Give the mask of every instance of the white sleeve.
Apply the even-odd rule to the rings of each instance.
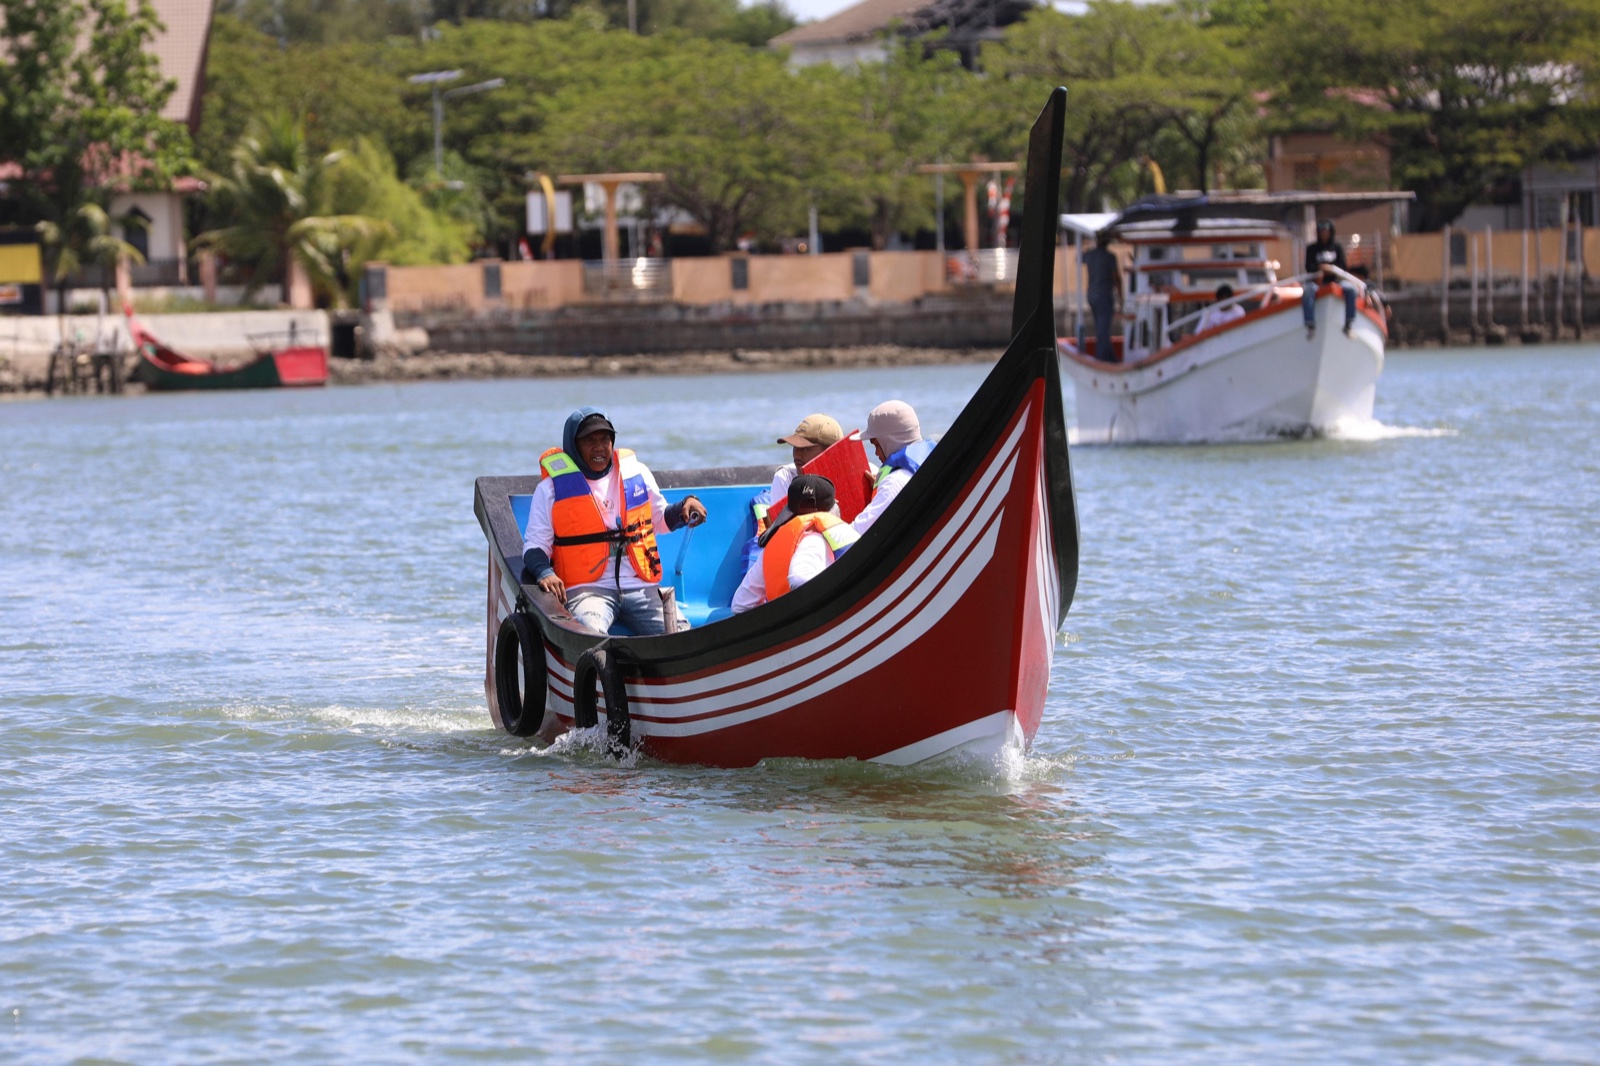
[[[858,534],[865,533],[889,505],[910,477],[904,470],[894,470],[878,487],[872,499],[851,524]]]
[[[532,497],[523,546],[524,553],[533,548],[538,548],[553,559],[553,544],[554,538],[552,516],[554,497],[554,487],[552,478],[546,477],[538,484]]]
[[[822,572],[828,564],[828,548],[826,540],[821,534],[813,532],[805,535],[801,538],[791,559],[788,574],[788,578],[791,589],[799,587]]]
[[[731,609],[735,614],[745,612],[766,602],[766,596],[762,560],[762,553],[757,551],[751,566],[744,576],[731,601]]]
[[[670,532],[666,519],[666,510],[669,505],[660,491],[651,471],[643,463],[639,464],[642,478],[646,486],[651,506],[654,531],[659,534]]]
[[[779,467],[772,480],[769,490],[769,506],[775,508],[783,506],[786,502],[788,488],[797,474],[797,470],[793,462]]]

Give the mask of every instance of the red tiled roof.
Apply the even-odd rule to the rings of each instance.
[[[797,27],[773,38],[768,44],[775,46],[811,45],[865,40],[886,29],[896,20],[905,20],[934,5],[934,0],[862,0],[856,4],[824,19]]]

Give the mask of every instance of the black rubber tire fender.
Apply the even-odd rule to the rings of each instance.
[[[509,734],[520,737],[532,736],[540,728],[546,710],[548,673],[543,641],[534,622],[523,612],[513,612],[503,621],[497,634],[494,663],[495,690],[503,727]],[[518,688],[518,658],[521,662],[521,693]]]
[[[607,708],[608,746],[619,756],[631,746],[631,722],[625,684],[615,651],[602,645],[588,649],[580,655],[574,668],[573,696],[574,724],[577,729],[593,728],[598,722],[597,687],[604,696]]]

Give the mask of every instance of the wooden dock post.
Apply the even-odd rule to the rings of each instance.
[[[1528,341],[1529,333],[1529,243],[1528,230],[1525,225],[1521,231],[1521,297],[1519,331],[1524,342]]]
[[[1468,232],[1466,236],[1469,244],[1468,256],[1469,260],[1469,335],[1475,343],[1480,337],[1479,324],[1479,246],[1478,235]]]
[[[1494,318],[1495,278],[1493,244],[1493,231],[1491,226],[1486,225],[1483,236],[1485,248],[1485,294],[1486,300],[1484,326],[1486,336],[1493,340],[1498,332]]]
[[[1581,216],[1573,212],[1573,222],[1576,256],[1574,292],[1574,326],[1576,339],[1581,341],[1583,337],[1583,292],[1585,272],[1583,225]]]
[[[1554,315],[1551,335],[1553,340],[1560,340],[1561,335],[1563,307],[1565,300],[1565,285],[1569,216],[1567,199],[1562,197],[1558,232],[1559,236]]]
[[[1449,289],[1451,270],[1451,227],[1447,224],[1442,229],[1442,274],[1440,311],[1441,343],[1449,344]]]

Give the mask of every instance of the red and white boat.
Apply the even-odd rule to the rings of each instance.
[[[904,765],[960,757],[988,758],[1027,746],[1040,726],[1056,641],[1077,581],[1078,535],[1051,301],[1064,91],[1056,90],[1033,128],[1028,161],[1027,208],[1011,346],[895,502],[855,546],[815,580],[750,612],[731,617],[727,605],[741,574],[740,548],[753,531],[749,499],[769,482],[773,467],[657,472],[669,502],[693,491],[710,509],[707,524],[660,538],[660,553],[693,629],[661,637],[601,636],[578,625],[560,603],[523,579],[521,555],[527,507],[538,477],[478,478],[475,509],[488,540],[486,695],[495,726],[518,736],[608,722],[607,736],[664,761],[747,767],[767,758],[857,759]]]
[[[1281,216],[1317,203],[1350,201],[1362,205],[1409,198],[1409,194],[1257,194],[1251,197],[1165,198],[1154,204],[1138,204],[1119,215],[1063,215],[1062,224],[1080,240],[1102,233],[1131,249],[1131,265],[1124,273],[1123,309],[1109,361],[1095,357],[1092,323],[1080,313],[1086,336],[1060,339],[1063,369],[1074,383],[1079,443],[1172,443],[1295,437],[1330,432],[1343,423],[1371,420],[1388,334],[1382,297],[1365,279],[1338,270],[1341,279],[1357,290],[1357,315],[1350,331],[1344,331],[1344,299],[1340,285],[1322,285],[1315,302],[1316,330],[1307,336],[1301,300],[1311,274],[1280,279],[1268,252],[1275,242],[1294,246],[1288,226],[1256,215]],[[1207,310],[1236,308],[1237,318],[1201,329]],[[1230,299],[1214,303],[1218,287],[1226,282],[1235,292]]]

